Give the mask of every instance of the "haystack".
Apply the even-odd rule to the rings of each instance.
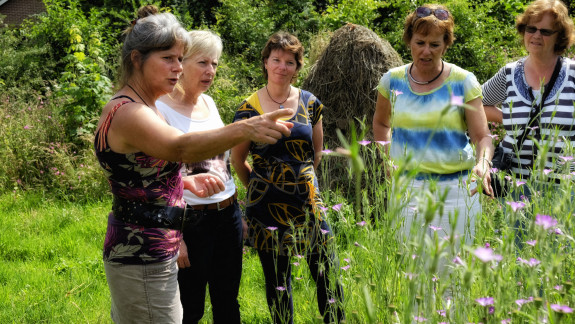
[[[324,136],[324,141],[330,148],[340,145],[335,130],[340,128],[347,138],[350,126],[349,122],[355,118],[362,119],[365,115],[367,124],[371,129],[371,123],[373,116],[377,95],[376,87],[382,75],[391,68],[402,65],[402,59],[387,41],[379,37],[376,33],[365,27],[358,25],[348,24],[335,31],[329,43],[311,69],[303,83],[302,88],[310,91],[321,100],[325,107],[323,120]],[[369,132],[369,138],[373,135]]]
[[[336,129],[340,129],[346,138],[350,140],[350,122],[356,122],[365,118],[365,125],[369,130],[364,139],[369,140],[373,138],[371,128],[377,96],[376,87],[382,75],[391,68],[403,65],[402,59],[388,42],[366,27],[353,24],[347,24],[334,32],[330,42],[321,54],[304,81],[302,88],[310,91],[318,97],[325,106],[323,118],[324,140],[324,145],[331,149],[342,146],[337,136]],[[319,170],[332,176],[336,173],[345,177],[346,173],[341,170]],[[328,185],[332,188],[334,183],[341,187],[342,183],[332,178]],[[337,169],[343,166],[339,163],[330,163],[329,167]]]

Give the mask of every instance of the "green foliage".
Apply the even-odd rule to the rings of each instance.
[[[335,30],[341,27],[347,23],[351,23],[361,25],[371,29],[374,27],[373,22],[379,18],[379,14],[378,10],[383,7],[386,3],[375,0],[364,0],[360,1],[352,0],[331,0],[322,15],[322,27],[331,30]]]
[[[50,52],[49,46],[45,44],[33,44],[27,39],[23,30],[19,29],[12,29],[8,28],[2,24],[3,19],[0,16],[0,93],[8,93],[13,96],[24,97],[29,93],[30,89],[34,89],[41,91],[45,88],[49,79],[43,77],[53,74],[54,62],[46,59],[46,55]]]
[[[500,1],[486,1],[479,7],[473,7],[461,1],[456,0],[445,4],[454,16],[455,24],[455,33],[456,39],[452,47],[448,49],[445,59],[474,73],[481,84],[487,81],[506,63],[522,55],[520,46],[508,46],[518,44],[514,25],[505,21],[500,21],[493,15],[494,7]]]
[[[67,50],[68,54],[64,59],[67,63],[66,70],[61,74],[55,95],[63,98],[67,101],[57,111],[64,119],[64,128],[71,142],[78,143],[80,136],[94,133],[101,108],[105,104],[112,92],[112,84],[109,78],[102,74],[102,66],[104,61],[101,56],[99,32],[94,31],[85,45],[81,30],[77,26],[72,25],[69,30],[69,46]]]
[[[518,1],[508,3],[494,0],[468,1],[460,0],[449,0],[442,3],[446,6],[454,17],[456,42],[446,51],[445,60],[473,72],[481,83],[485,82],[492,76],[506,63],[524,54],[514,28],[514,20],[516,15],[523,10],[524,2]],[[428,2],[407,0],[400,0],[391,2],[387,2],[379,7],[380,18],[375,20],[375,31],[387,39],[406,62],[411,61],[411,54],[402,39],[403,34],[405,17],[417,7]]]

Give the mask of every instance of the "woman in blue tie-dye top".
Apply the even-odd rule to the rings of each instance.
[[[469,182],[478,179],[487,192],[491,193],[489,170],[493,151],[492,142],[481,102],[481,87],[473,74],[455,65],[443,61],[442,57],[454,40],[454,21],[449,11],[442,5],[427,5],[418,8],[406,18],[403,39],[411,51],[413,62],[409,64],[392,69],[383,75],[377,88],[379,93],[373,123],[374,138],[378,141],[392,142],[385,146],[389,158],[396,166],[407,162],[406,169],[416,174],[409,189],[408,205],[404,208],[405,220],[403,232],[408,238],[412,228],[420,228],[426,224],[431,229],[445,232],[440,235],[464,235],[468,238],[473,238],[473,220],[476,213],[480,211],[478,196],[471,197],[477,190],[469,190]],[[428,201],[417,196],[426,189],[432,189],[432,202],[438,202],[445,189],[449,190],[441,216],[438,211],[426,220],[421,216]],[[455,228],[456,233],[452,233],[448,215],[457,212],[459,216]],[[467,225],[471,230],[465,231]]]

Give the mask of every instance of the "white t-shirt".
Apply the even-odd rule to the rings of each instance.
[[[184,190],[183,196],[187,204],[192,205],[210,204],[222,201],[232,196],[236,190],[234,180],[231,174],[229,159],[230,153],[227,151],[210,159],[199,162],[184,165],[181,170],[182,176],[191,175],[202,173],[208,173],[218,177],[225,183],[225,190],[207,198],[200,198],[188,190]],[[197,120],[181,114],[163,102],[156,100],[156,107],[164,117],[169,124],[185,133],[209,130],[220,128],[225,126],[222,121],[214,101],[210,96],[203,94],[197,100],[204,100],[208,107],[209,111],[209,116],[205,119]]]

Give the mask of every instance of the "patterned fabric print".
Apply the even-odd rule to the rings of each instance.
[[[266,251],[277,251],[282,255],[289,255],[315,253],[321,245],[325,245],[332,237],[321,209],[323,205],[318,188],[313,165],[314,159],[314,150],[312,141],[313,127],[321,118],[323,106],[317,98],[305,90],[300,90],[300,97],[296,115],[290,121],[294,123],[290,137],[284,137],[273,145],[252,142],[250,147],[253,163],[247,192],[246,213],[249,229],[248,239],[254,248]],[[233,121],[249,118],[263,113],[257,95],[254,93],[240,105]]]
[[[535,119],[538,121],[543,147],[547,145],[551,148],[546,157],[545,168],[556,171],[548,175],[550,180],[557,179],[562,176],[557,173],[569,173],[575,171],[573,164],[569,164],[569,169],[565,171],[560,158],[564,148],[575,146],[575,62],[567,58],[562,58],[562,66],[556,81],[549,95],[540,108],[540,95],[534,94],[536,103],[533,103],[529,94],[529,87],[525,78],[524,67],[525,57],[517,61],[508,64],[482,86],[484,96],[483,105],[501,105],[503,116],[503,124],[506,131],[506,135],[501,143],[505,152],[519,152],[519,158],[514,154],[512,160],[512,172],[524,178],[529,178],[533,155],[533,142],[528,135],[521,148],[517,148],[517,139],[521,137],[529,120],[531,109],[535,106],[540,115]],[[534,128],[529,128],[529,135],[535,135]]]
[[[107,142],[107,132],[115,112],[123,105],[131,101],[124,101],[115,106],[110,112],[105,122],[97,131],[94,145],[97,157],[110,185],[113,195],[126,199],[139,201],[164,206],[184,206],[182,198],[183,185],[180,174],[181,163],[169,162],[154,158],[143,153],[120,154],[112,151]],[[165,261],[174,257],[178,252],[181,237],[181,233],[176,230],[157,228],[146,228],[118,221],[110,212],[108,220],[107,232],[104,244],[103,259],[108,262],[126,264],[141,264]]]
[[[450,105],[452,96],[462,97],[465,103],[481,96],[481,88],[474,75],[467,71],[453,65],[449,76],[440,87],[428,92],[420,93],[412,91],[407,76],[408,64],[393,69],[384,74],[379,83],[378,90],[385,98],[390,99],[392,93],[402,93],[396,96],[392,114],[392,140],[390,152],[391,159],[402,160],[411,154],[413,163],[410,168],[417,168],[421,173],[442,174],[448,174],[470,169],[475,165],[474,153],[469,141],[464,109]]]

